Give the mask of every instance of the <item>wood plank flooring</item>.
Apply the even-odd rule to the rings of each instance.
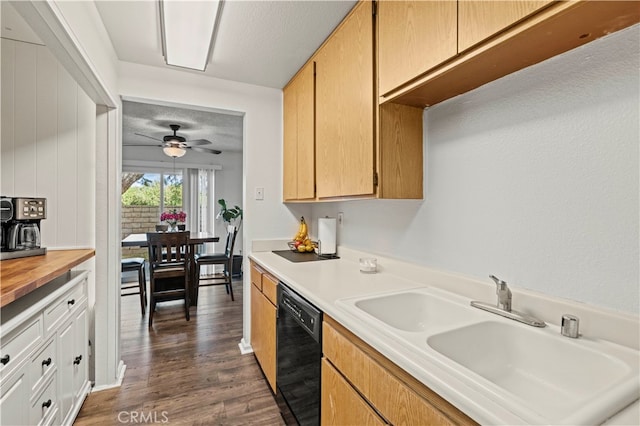
[[[157,304],[152,330],[148,329],[146,316],[141,316],[138,296],[122,297],[122,358],[127,367],[122,387],[93,393],[88,396],[74,425],[113,425],[131,423],[161,423],[175,425],[284,425],[273,396],[253,354],[241,355],[238,347],[242,334],[242,282],[237,280],[234,284],[235,302],[231,301],[223,286],[201,287],[198,306],[191,308],[191,321],[185,321],[183,305],[180,301]]]

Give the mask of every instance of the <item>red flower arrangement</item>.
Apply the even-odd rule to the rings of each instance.
[[[177,222],[185,222],[186,218],[186,213],[182,211],[178,212],[174,210],[170,212],[163,212],[160,217],[160,221],[165,221],[174,227]]]

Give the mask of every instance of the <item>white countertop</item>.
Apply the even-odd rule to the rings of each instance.
[[[378,273],[364,274],[359,271],[358,257],[372,255],[340,247],[339,252],[341,259],[294,263],[270,251],[256,251],[256,247],[265,248],[265,244],[255,244],[250,257],[289,286],[399,366],[481,424],[522,424],[523,420],[478,390],[462,382],[436,362],[431,362],[381,333],[372,325],[350,314],[335,304],[339,299],[428,286],[437,287],[479,300],[490,302],[495,298],[495,290],[492,282],[482,283],[471,279],[429,269],[378,256]],[[582,316],[598,316],[598,323],[610,321],[621,323],[626,331],[621,335],[613,334],[607,338],[632,347],[637,344],[638,326],[636,317],[607,312],[578,304],[572,306],[570,302],[551,300],[546,297],[512,289],[514,293],[514,309],[519,298],[534,307],[544,305],[545,309],[528,311],[551,324],[558,324],[560,315],[548,312],[559,304],[559,312],[566,312],[568,308]],[[634,405],[619,416],[609,420],[606,424],[637,424],[640,404],[636,401]],[[602,329],[593,326],[593,333],[601,335]]]

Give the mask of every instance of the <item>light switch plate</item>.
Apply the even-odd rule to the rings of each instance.
[[[264,200],[264,188],[262,187],[256,187],[255,190],[255,200]]]

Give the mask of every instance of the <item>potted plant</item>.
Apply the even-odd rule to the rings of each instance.
[[[218,204],[220,205],[221,209],[216,218],[221,218],[225,222],[226,228],[230,225],[235,225],[237,221],[238,223],[235,228],[239,229],[242,223],[243,217],[243,212],[242,208],[236,205],[232,208],[228,208],[225,199],[219,199]],[[232,274],[233,277],[240,277],[242,274],[242,255],[233,255]]]
[[[242,222],[243,216],[243,212],[242,208],[236,205],[232,208],[228,208],[225,199],[219,199],[217,204],[220,204],[221,208],[220,212],[218,213],[217,218],[221,218],[228,225],[235,224],[235,221],[239,219],[240,222],[237,227],[239,228]]]

